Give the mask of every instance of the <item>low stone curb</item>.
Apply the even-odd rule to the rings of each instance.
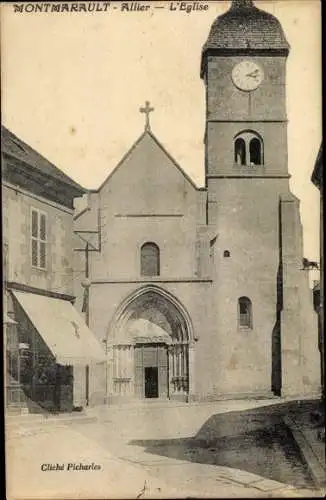
[[[317,488],[326,484],[326,471],[321,465],[313,450],[311,446],[306,439],[300,428],[292,418],[288,417],[283,417],[284,422],[290,429],[296,442],[297,442],[303,458],[308,468],[314,482]]]

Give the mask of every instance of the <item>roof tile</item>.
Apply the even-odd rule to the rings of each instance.
[[[234,2],[229,10],[224,14],[218,16],[212,25],[208,38],[203,47],[203,58],[206,51],[211,49],[216,50],[230,49],[234,50],[241,49],[278,50],[289,51],[289,46],[280,23],[273,15],[255,7],[251,1],[243,0],[242,1]]]
[[[64,173],[57,167],[16,136],[10,131],[6,127],[2,126],[1,128],[2,144],[2,152],[14,158],[23,162],[31,167],[52,178],[78,190],[81,194],[86,190]]]

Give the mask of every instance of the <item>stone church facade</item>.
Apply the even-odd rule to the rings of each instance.
[[[286,67],[289,46],[280,24],[275,17],[257,8],[251,0],[233,0],[230,9],[213,23],[201,57],[201,71],[206,97],[205,158],[205,187],[198,188],[150,130],[147,107],[143,109],[147,114],[145,131],[99,188],[87,194],[87,207],[75,217],[76,269],[83,268],[87,254],[89,282],[87,286],[87,312],[91,329],[106,346],[108,361],[102,372],[98,370],[93,382],[98,399],[105,397],[109,401],[154,398],[185,400],[217,399],[230,397],[291,396],[320,393],[320,371],[318,365],[317,325],[307,273],[302,272],[303,242],[298,199],[290,192],[287,156]],[[83,292],[80,280],[76,279],[76,294],[81,308]]]

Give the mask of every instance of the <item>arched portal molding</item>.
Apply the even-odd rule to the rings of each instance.
[[[172,304],[185,322],[188,343],[193,343],[195,340],[193,325],[189,314],[187,310],[179,300],[172,294],[170,292],[155,285],[146,285],[129,294],[124,298],[116,310],[110,323],[107,334],[107,339],[110,339],[114,343],[116,338],[117,340],[121,331],[128,321],[133,310],[133,304],[143,296],[152,293],[164,299],[168,304]]]

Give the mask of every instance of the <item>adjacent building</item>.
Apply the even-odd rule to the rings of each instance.
[[[254,397],[311,395],[320,393],[320,375],[316,320],[307,273],[302,272],[303,240],[298,200],[290,191],[288,161],[286,93],[286,65],[290,48],[280,23],[274,16],[256,7],[251,0],[233,0],[230,9],[214,21],[201,55],[200,76],[203,81],[206,100],[204,140],[205,150],[205,186],[197,187],[150,129],[149,114],[152,110],[148,103],[140,110],[146,113],[145,130],[101,186],[87,195],[87,207],[74,218],[74,230],[78,240],[75,267],[81,269],[88,263],[87,309],[90,327],[106,347],[109,363],[105,378],[98,381],[96,390],[110,401],[150,398],[189,400]],[[80,309],[86,291],[80,286],[81,275],[74,283]]]
[[[42,156],[3,126],[2,128],[2,206],[4,290],[4,336],[6,403],[8,407],[25,407],[32,411],[43,408],[59,411],[69,411],[75,406],[84,406],[90,397],[86,374],[86,366],[104,362],[105,354],[103,349],[86,325],[83,319],[74,307],[73,282],[73,199],[82,196],[85,190]]]
[[[320,191],[320,283],[315,289],[315,306],[319,316],[319,345],[321,360],[321,371],[322,389],[323,397],[325,397],[325,389],[324,385],[325,381],[325,363],[324,356],[325,358],[324,343],[324,263],[324,247],[323,224],[323,147],[321,144],[317,157],[311,179],[314,184]]]

